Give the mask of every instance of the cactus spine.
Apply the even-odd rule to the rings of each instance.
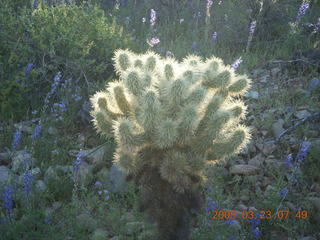
[[[192,55],[187,57],[180,63],[171,58],[163,59],[153,52],[148,52],[144,55],[137,55],[128,50],[116,50],[114,58],[115,68],[121,80],[109,84],[106,90],[95,94],[91,99],[93,106],[93,122],[98,132],[108,137],[114,136],[117,143],[117,148],[114,159],[125,172],[133,179],[140,189],[140,210],[145,211],[158,223],[159,239],[188,239],[188,221],[191,209],[200,209],[202,199],[199,188],[205,181],[204,170],[206,163],[211,160],[223,159],[239,152],[248,142],[250,138],[249,128],[240,124],[246,113],[246,108],[242,101],[234,98],[246,92],[250,86],[250,80],[244,75],[237,75],[230,67],[223,64],[222,60],[214,57],[203,61],[197,56]]]

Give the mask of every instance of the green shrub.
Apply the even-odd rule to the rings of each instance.
[[[50,91],[52,80],[59,71],[62,75],[62,82],[67,79],[78,79],[80,87],[86,85],[86,90],[82,94],[90,92],[90,87],[95,83],[107,80],[114,74],[110,60],[113,51],[117,48],[130,45],[128,38],[122,34],[122,29],[110,18],[105,16],[103,11],[96,6],[88,5],[63,5],[55,7],[49,7],[42,5],[37,9],[22,8],[16,13],[13,6],[6,0],[0,11],[0,17],[5,20],[0,22],[0,56],[0,72],[2,81],[0,87],[0,115],[6,118],[21,119],[27,112],[28,104],[38,108],[43,105],[44,96]],[[30,73],[25,72],[27,64],[33,64]],[[24,102],[17,105],[17,101]],[[25,101],[20,101],[19,97]]]

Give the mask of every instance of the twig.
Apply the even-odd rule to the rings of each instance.
[[[282,132],[276,140],[276,142],[279,142],[282,137],[286,134],[294,130],[299,126],[305,122],[310,120],[311,119],[318,117],[320,117],[320,112],[313,114],[307,117],[306,117],[300,121],[295,124],[295,125]]]

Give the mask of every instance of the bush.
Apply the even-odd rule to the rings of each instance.
[[[103,11],[96,6],[90,5],[62,5],[55,7],[51,7],[40,5],[38,9],[20,8],[16,13],[13,4],[6,0],[0,11],[0,17],[5,20],[0,23],[1,32],[0,45],[1,56],[0,61],[0,72],[2,81],[0,87],[0,115],[6,119],[11,118],[18,121],[25,115],[30,105],[38,108],[43,105],[44,96],[49,92],[52,80],[59,71],[62,75],[62,82],[67,79],[77,79],[82,87],[86,84],[86,91],[81,94],[90,93],[90,87],[95,83],[100,83],[110,78],[114,74],[110,61],[113,51],[117,48],[130,45],[128,36],[123,36],[122,30],[111,17],[106,17]]]

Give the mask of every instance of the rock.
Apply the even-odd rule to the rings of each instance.
[[[274,137],[277,138],[279,137],[281,133],[285,131],[284,127],[283,129],[284,120],[282,119],[280,119],[272,125],[272,129]]]
[[[240,194],[240,199],[243,201],[249,201],[250,199],[250,191],[248,189],[245,189],[241,190],[239,194]]]
[[[21,151],[17,151],[13,157],[12,160],[12,171],[16,172],[17,174],[18,172],[20,173],[24,172],[26,170],[27,166],[33,165],[35,160],[33,159],[29,153],[23,150]]]
[[[9,179],[12,175],[11,171],[10,170],[10,169],[5,166],[0,166],[0,185],[5,184],[6,184]]]
[[[272,69],[271,70],[271,74],[274,78],[275,77],[279,74],[278,73],[282,72],[281,71],[281,69],[277,67]]]
[[[307,110],[303,110],[299,111],[294,114],[298,119],[302,119],[307,117],[311,115]]]
[[[96,229],[93,233],[91,239],[92,240],[106,240],[108,236],[108,232],[106,230],[102,229]]]
[[[250,91],[244,94],[244,96],[248,98],[257,99],[259,98],[259,93],[256,91]]]
[[[308,93],[311,94],[316,88],[320,86],[320,78],[314,78],[310,80],[308,88]]]
[[[58,175],[53,166],[50,166],[46,171],[44,175],[44,180],[46,184],[48,184],[52,181],[57,181],[59,179]]]
[[[266,155],[270,155],[276,148],[275,141],[272,140],[272,141],[265,142],[263,145],[263,149],[262,152]]]
[[[306,199],[308,200],[316,207],[319,212],[320,210],[320,197],[310,197]]]
[[[243,204],[240,204],[235,208],[241,211],[245,211],[249,209],[248,208],[247,206]],[[240,215],[241,217],[241,214]]]
[[[116,163],[113,163],[108,175],[108,179],[110,184],[110,191],[116,193],[122,193],[126,192],[128,187],[126,182],[125,179],[126,175],[120,168]]]
[[[125,227],[126,231],[126,235],[128,235],[129,236],[142,231],[144,229],[144,225],[143,222],[128,222],[130,223],[126,223]]]
[[[58,130],[55,128],[51,126],[50,126],[47,131],[49,131],[47,132],[51,135],[57,135],[58,134]]]
[[[248,161],[248,164],[254,166],[258,167],[264,162],[264,158],[262,154],[260,153]]]
[[[44,192],[47,188],[47,187],[44,181],[42,180],[37,180],[35,186],[35,191],[39,193],[40,193]]]
[[[241,164],[237,165],[235,165],[230,168],[230,173],[233,174],[239,174],[250,175],[255,174],[259,172],[260,168],[256,167],[256,166]]]
[[[5,153],[0,153],[0,165],[6,165],[10,163],[10,154],[7,152],[3,152]]]

